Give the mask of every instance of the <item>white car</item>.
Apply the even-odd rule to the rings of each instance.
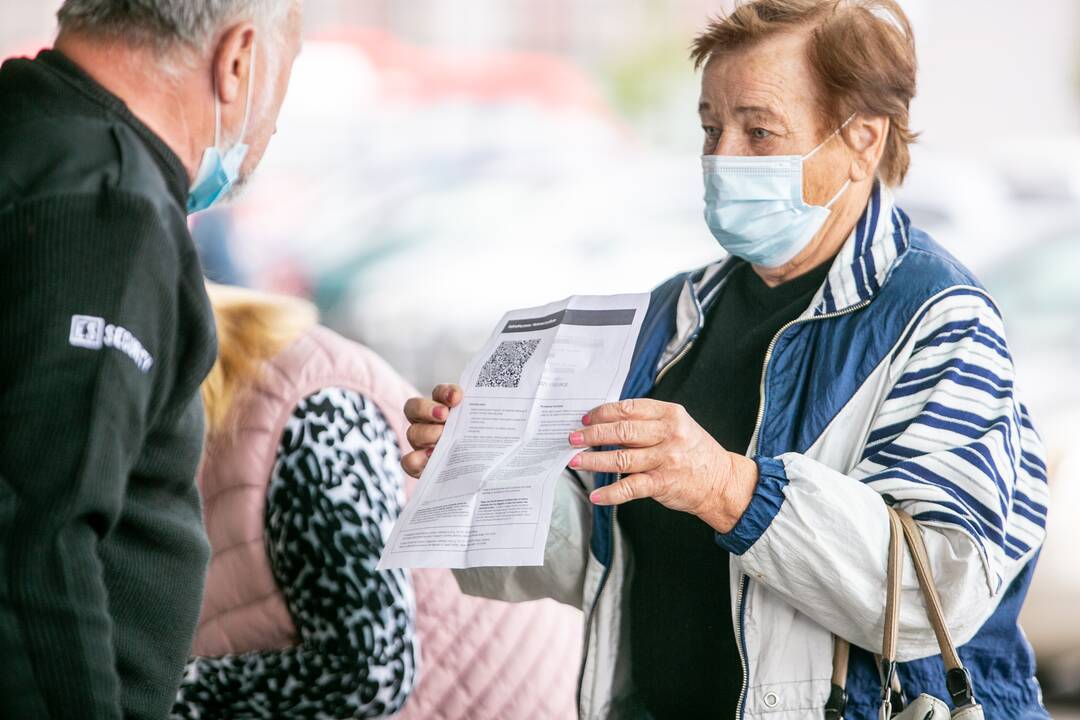
[[[1020,621],[1037,653],[1048,694],[1067,693],[1080,697],[1080,623],[1075,616],[1080,603],[1080,572],[1076,554],[1080,544],[1080,470],[1080,284],[1076,280],[1080,262],[1080,225],[1054,234],[1006,260],[986,276],[986,282],[1002,309],[1017,369],[1019,390],[1029,405],[1048,452],[1051,501],[1048,522],[1048,535]]]

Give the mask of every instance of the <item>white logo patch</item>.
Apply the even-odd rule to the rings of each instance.
[[[72,318],[70,335],[69,339],[72,346],[94,349],[99,349],[103,346],[104,322],[103,318],[83,315],[74,315]]]
[[[73,315],[72,317],[69,341],[72,346],[96,350],[106,347],[118,350],[130,358],[143,373],[149,372],[154,362],[153,358],[138,339],[129,331],[122,327],[108,323],[102,318],[93,316]]]

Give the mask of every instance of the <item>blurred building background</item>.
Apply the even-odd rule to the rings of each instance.
[[[279,128],[258,178],[240,204],[193,220],[210,272],[221,279],[310,296],[329,325],[377,349],[422,389],[456,377],[503,311],[578,293],[643,291],[675,272],[714,260],[719,250],[701,220],[697,78],[687,60],[688,45],[707,17],[728,3],[716,0],[306,0],[307,40]],[[923,132],[901,200],[913,218],[983,277],[1002,304],[1024,391],[1051,451],[1053,504],[1051,531],[1023,622],[1040,656],[1046,693],[1061,702],[1080,702],[1080,571],[1071,552],[1080,540],[1080,335],[1080,21],[1078,0],[901,0],[915,26],[922,68],[912,124]],[[0,54],[30,54],[51,42],[57,0],[0,0]]]

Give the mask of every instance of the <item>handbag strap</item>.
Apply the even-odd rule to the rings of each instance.
[[[901,704],[901,694],[895,668],[896,649],[899,631],[899,617],[902,582],[903,531],[899,519],[890,509],[889,513],[890,533],[887,559],[883,651],[881,656],[875,656],[882,681],[882,704],[884,717],[889,717],[893,704]],[[830,694],[825,707],[825,720],[843,720],[848,698],[846,690],[846,681],[850,652],[850,644],[838,635],[834,635],[833,669]]]
[[[944,614],[939,594],[933,581],[928,555],[921,531],[912,517],[903,511],[893,510],[892,515],[898,518],[911,552],[917,577],[926,605],[928,618],[937,640],[947,671],[962,666],[949,630],[944,620]]]
[[[888,514],[890,526],[886,579],[886,596],[883,633],[882,653],[878,662],[881,679],[881,700],[880,719],[887,720],[892,716],[893,705],[898,702],[893,689],[899,683],[896,671],[896,660],[902,590],[904,535],[900,519],[890,507]]]
[[[944,618],[940,597],[933,580],[929,559],[921,531],[914,519],[903,510],[888,506],[890,530],[886,577],[886,594],[882,654],[879,659],[879,669],[882,679],[882,718],[890,717],[894,703],[900,702],[901,695],[896,668],[896,652],[898,643],[904,543],[908,547],[927,610],[927,615],[941,651],[946,670],[946,685],[956,708],[976,704],[969,673],[962,664]],[[850,643],[838,636],[834,636],[833,670],[830,695],[825,707],[826,720],[842,720],[847,703],[846,682],[850,651]]]
[[[939,646],[946,671],[946,686],[955,707],[959,708],[976,704],[970,675],[962,663],[948,627],[938,591],[933,579],[929,558],[921,530],[913,518],[902,510],[890,508],[891,512],[899,518],[913,561],[918,581],[926,604],[927,614]]]
[[[898,514],[890,508],[889,515],[890,528],[886,580],[886,594],[883,641],[881,657],[882,664],[888,663],[895,665],[898,635],[899,631],[900,603],[902,595],[903,555],[903,540],[904,534]]]

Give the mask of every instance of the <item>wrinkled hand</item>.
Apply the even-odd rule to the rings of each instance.
[[[459,405],[463,398],[463,390],[457,384],[440,384],[433,389],[431,399],[416,397],[407,401],[404,408],[405,415],[410,423],[406,436],[414,451],[403,456],[401,462],[403,470],[412,477],[419,477],[433,452],[436,445],[442,434],[451,409]]]
[[[617,505],[633,500],[650,497],[671,509],[696,515],[719,532],[729,532],[742,516],[752,497],[758,476],[756,463],[742,455],[726,451],[680,405],[647,399],[633,399],[599,406],[583,418],[584,427],[570,435],[570,444],[575,447],[590,448],[607,445],[620,446],[617,450],[582,452],[570,461],[571,468],[597,472],[609,472],[624,475],[617,482],[594,491],[589,498],[597,505]]]

